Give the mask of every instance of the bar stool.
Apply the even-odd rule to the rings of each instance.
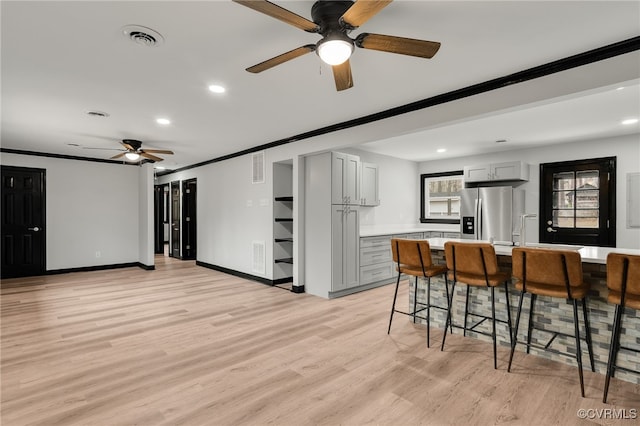
[[[497,369],[496,326],[496,321],[508,324],[510,343],[512,338],[511,333],[511,318],[509,297],[507,283],[510,279],[510,273],[499,271],[494,246],[488,243],[464,243],[447,241],[445,245],[445,253],[448,270],[448,279],[453,281],[451,301],[449,307],[441,349],[444,349],[447,330],[447,326],[462,328],[465,336],[467,331],[473,331],[479,334],[491,336],[493,341],[494,369]],[[491,299],[491,308],[492,316],[488,316],[470,312],[468,308],[470,289],[472,287],[486,287],[490,289]],[[463,326],[453,324],[451,318],[451,310],[455,293],[455,286],[458,281],[467,285],[465,304],[464,322]],[[507,321],[496,319],[495,310],[495,287],[504,284],[507,312]],[[474,329],[488,319],[492,319],[492,332],[489,333]],[[482,319],[470,327],[467,326],[467,319],[469,315]]]
[[[571,354],[548,348],[558,335],[571,336],[564,333],[545,330],[535,328],[532,323],[532,316],[537,295],[565,299],[573,305],[574,336],[576,347],[575,357],[577,361],[582,398],[584,395],[584,386],[577,301],[581,300],[585,330],[585,335],[592,371],[595,371],[594,366],[591,335],[587,312],[587,302],[586,298],[590,287],[583,279],[581,256],[577,251],[539,248],[518,248],[512,250],[512,274],[517,279],[516,287],[521,293],[518,306],[516,322],[509,360],[508,372],[510,372],[515,348],[518,342],[517,336],[523,300],[526,293],[530,294],[530,304],[528,328],[526,338],[527,354],[532,347],[571,357]],[[554,334],[545,346],[531,344],[532,333],[534,329]]]
[[[606,401],[610,382],[610,378],[614,376],[616,368],[627,372],[636,373],[640,372],[619,366],[616,366],[617,354],[620,349],[631,351],[638,353],[640,350],[627,347],[620,346],[620,337],[622,325],[622,315],[625,308],[640,309],[640,255],[628,255],[616,253],[610,253],[607,257],[607,272],[608,302],[616,305],[610,345],[603,399],[606,404]]]
[[[447,308],[431,304],[431,277],[441,275],[445,275],[445,288],[448,305],[449,301],[449,295],[446,274],[447,269],[445,265],[433,265],[431,257],[431,250],[428,241],[424,240],[415,240],[399,239],[393,238],[391,241],[393,260],[396,264],[396,269],[398,273],[388,329],[388,335],[390,332],[393,316],[396,312],[402,314],[412,316],[415,324],[416,318],[425,319],[427,323],[427,347],[430,347],[430,309],[435,308],[443,310],[447,310]],[[413,311],[411,312],[405,312],[395,308],[400,279],[402,274],[410,275],[415,277]],[[426,278],[427,286],[427,303],[417,303],[418,277]],[[416,314],[426,310],[426,317],[421,317]],[[422,306],[418,309],[418,305]]]

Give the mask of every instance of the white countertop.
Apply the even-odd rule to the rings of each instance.
[[[420,232],[460,232],[460,224],[448,224],[436,225],[432,224],[420,225],[416,224],[414,225],[408,224],[404,225],[400,224],[401,225],[376,225],[360,226],[360,237],[366,237],[388,235],[413,233]]]
[[[640,249],[630,249],[606,247],[582,246],[575,246],[560,244],[539,244],[535,243],[527,246],[538,247],[577,250],[580,254],[583,262],[589,263],[606,264],[607,255],[612,252],[625,254],[640,255]],[[475,240],[442,238],[429,238],[428,240],[432,249],[444,249],[444,245],[446,241],[466,242],[473,242]],[[494,245],[495,251],[497,255],[502,255],[511,256],[513,246]]]

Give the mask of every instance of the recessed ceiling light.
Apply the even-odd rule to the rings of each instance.
[[[621,122],[621,124],[625,125],[629,125],[638,123],[639,120],[637,118],[633,118],[631,119],[626,119]]]
[[[165,118],[160,118],[156,119],[156,122],[161,125],[168,125],[172,122],[169,119]]]
[[[621,87],[617,87],[616,90],[619,91],[624,89],[624,88],[622,85]]]
[[[442,153],[446,152],[446,149],[442,148],[438,149],[437,150],[438,153]]]
[[[222,86],[218,85],[210,85],[209,88],[210,91],[214,93],[223,93],[227,90]]]

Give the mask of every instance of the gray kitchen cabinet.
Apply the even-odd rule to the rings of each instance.
[[[304,237],[303,241],[305,257],[304,270],[305,292],[325,298],[338,297],[349,293],[352,288],[358,287],[360,270],[359,261],[359,209],[358,156],[329,152],[305,157],[304,169]],[[356,203],[350,205],[348,201]]]
[[[464,167],[464,179],[465,183],[495,181],[527,181],[529,178],[529,165],[521,161],[506,162],[483,164]]]
[[[357,206],[341,205],[332,205],[332,215],[331,224],[332,228],[331,237],[332,242],[331,247],[332,264],[331,269],[332,273],[331,290],[335,292],[358,286],[359,284],[360,263],[359,240],[359,211]]]
[[[443,238],[453,238],[457,239],[461,238],[461,236],[459,232],[447,232],[443,233]]]
[[[330,154],[332,159],[331,170],[331,191],[332,195],[331,204],[337,204],[360,205],[360,160],[358,156],[342,153],[334,152]]]
[[[360,164],[361,168],[361,205],[366,206],[377,206],[380,204],[379,197],[379,169],[377,164],[363,162]]]
[[[442,238],[443,236],[443,232],[435,231],[428,231],[424,232],[424,237],[427,238]]]
[[[360,284],[364,285],[377,282],[391,282],[394,276],[394,265],[392,261],[391,242],[391,236],[382,236],[364,237],[360,239]]]

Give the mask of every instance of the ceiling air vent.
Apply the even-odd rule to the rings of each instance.
[[[95,117],[102,117],[104,118],[109,117],[109,114],[105,112],[93,110],[92,111],[88,111],[87,114],[88,115]]]
[[[122,31],[123,35],[135,43],[147,47],[153,47],[158,46],[164,42],[164,39],[161,34],[154,30],[143,26],[135,25],[128,25],[124,27],[123,26]]]

